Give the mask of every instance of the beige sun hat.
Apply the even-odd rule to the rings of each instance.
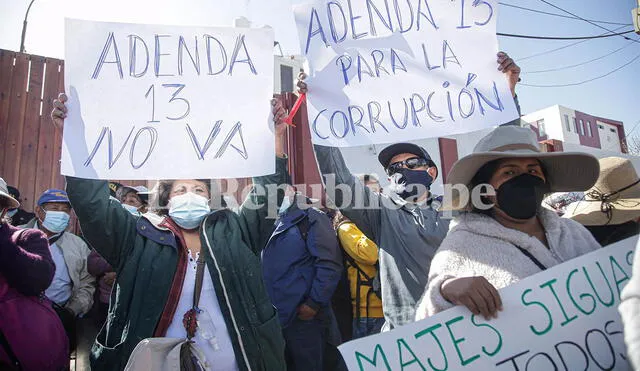
[[[454,164],[447,177],[447,184],[452,185],[462,184],[468,187],[476,173],[486,164],[494,160],[509,158],[536,158],[542,163],[549,188],[549,192],[583,191],[588,189],[596,182],[599,172],[599,166],[597,158],[589,154],[577,152],[541,152],[535,134],[531,129],[517,126],[502,126],[493,130],[479,141],[471,154],[460,159]],[[454,192],[450,200],[444,200],[443,210],[457,210],[464,209],[468,205],[460,205],[458,192]]]
[[[567,206],[566,212],[563,217],[570,218],[588,226],[612,225],[621,224],[635,219],[640,218],[640,180],[630,160],[619,157],[608,157],[600,160],[600,175],[595,185],[586,192],[583,200],[572,203]]]
[[[5,179],[0,178],[0,198],[3,198],[7,200],[9,204],[9,209],[14,209],[19,207],[20,205],[19,201],[18,201],[9,194],[8,189],[7,183],[3,180]]]

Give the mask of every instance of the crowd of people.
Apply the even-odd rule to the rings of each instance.
[[[628,159],[614,158],[597,159],[584,153],[542,153],[533,130],[519,126],[519,119],[495,129],[479,141],[471,154],[458,160],[448,174],[447,183],[465,185],[469,190],[486,185],[495,190],[467,203],[444,199],[429,192],[440,171],[425,148],[409,143],[396,143],[385,148],[377,158],[392,184],[383,190],[376,175],[353,175],[337,148],[314,145],[319,170],[325,179],[328,209],[291,187],[284,144],[286,112],[280,101],[273,101],[276,173],[252,179],[255,186],[278,185],[250,192],[238,210],[210,207],[217,197],[208,179],[161,180],[152,190],[100,180],[66,177],[66,190],[50,189],[42,192],[32,215],[20,208],[18,191],[0,179],[0,332],[0,370],[63,370],[69,368],[69,355],[77,346],[76,322],[92,310],[101,328],[90,351],[92,370],[214,369],[219,370],[347,370],[337,348],[343,342],[394,329],[460,304],[486,319],[497,317],[503,306],[498,290],[534,274],[640,232],[640,180]],[[621,311],[626,325],[638,320],[640,279],[636,274],[624,293]],[[584,192],[584,197],[563,209],[563,216],[543,206],[543,197],[553,192]],[[508,55],[499,52],[497,63],[509,82],[514,100],[520,69]],[[62,128],[67,111],[63,94],[55,101],[51,119]],[[633,345],[637,332],[628,331],[629,359],[640,368],[640,356]],[[77,216],[82,236],[72,233],[69,228],[72,212]],[[268,199],[276,198],[277,218],[269,218]],[[36,336],[15,335],[17,326],[35,331]],[[456,213],[452,221],[441,216],[444,209]],[[309,89],[302,76],[298,84],[301,93]]]

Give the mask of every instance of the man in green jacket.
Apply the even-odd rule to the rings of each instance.
[[[207,353],[207,359],[214,368],[226,370],[285,370],[284,343],[276,311],[268,297],[262,279],[259,253],[271,233],[274,220],[266,218],[270,186],[266,192],[257,192],[255,188],[271,184],[290,183],[286,158],[283,152],[285,127],[281,124],[276,127],[276,174],[254,178],[254,188],[237,215],[226,208],[210,212],[207,204],[194,228],[185,226],[176,214],[172,214],[174,186],[158,192],[159,206],[168,206],[169,216],[148,213],[141,216],[134,216],[109,197],[109,188],[106,181],[67,177],[67,192],[77,215],[84,235],[95,250],[103,256],[116,271],[117,277],[111,296],[107,322],[98,335],[91,352],[91,370],[123,370],[135,346],[145,338],[187,336],[180,331],[183,314],[180,310],[184,292],[190,290],[187,269],[192,252],[197,251],[206,264],[202,295],[205,299],[205,287],[212,282],[213,290],[212,305],[208,307],[201,300],[199,308],[205,307],[211,315],[214,326],[209,327],[208,341],[215,344],[211,349],[212,359]],[[210,189],[201,189],[205,183],[198,180],[164,182],[171,184],[183,183],[194,186],[194,194],[188,189],[183,190],[186,199],[198,201],[197,191],[206,199],[212,198]],[[66,111],[62,94],[56,102],[52,116],[57,125],[61,125]],[[198,317],[198,330],[207,328],[207,319]],[[206,348],[208,344],[205,340],[200,347]]]

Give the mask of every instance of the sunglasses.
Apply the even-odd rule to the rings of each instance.
[[[429,165],[429,161],[423,158],[414,157],[401,161],[390,164],[386,169],[387,175],[391,175],[397,173],[404,168],[408,169],[413,170],[420,167],[425,167]]]

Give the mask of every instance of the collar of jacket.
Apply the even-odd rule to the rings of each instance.
[[[286,212],[282,214],[276,224],[273,234],[274,235],[281,233],[287,229],[295,225],[307,216],[307,212],[305,210],[301,210],[295,201]]]
[[[137,232],[144,237],[162,245],[166,245],[171,246],[176,249],[178,248],[176,237],[176,226],[169,224],[173,222],[168,218],[160,216],[156,214],[147,213],[138,219],[136,225]]]
[[[493,218],[487,215],[469,212],[466,212],[453,220],[451,224],[449,233],[453,233],[456,231],[467,231],[476,234],[494,238],[523,247],[529,246],[529,242],[532,237],[527,234],[517,230],[505,227]],[[557,246],[558,240],[561,236],[562,220],[556,213],[545,208],[540,208],[537,215],[545,231],[549,246]]]

